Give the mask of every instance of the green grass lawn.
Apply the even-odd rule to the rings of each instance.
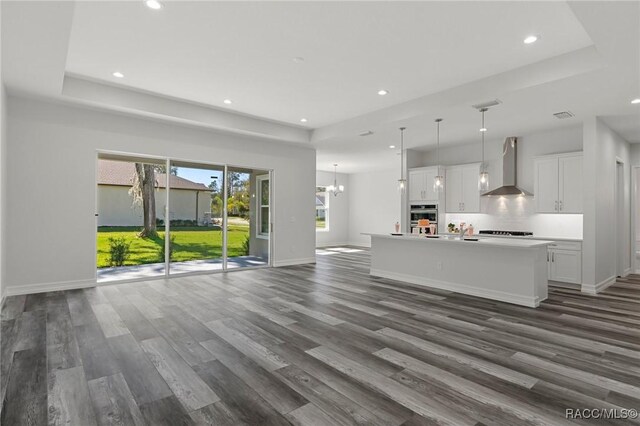
[[[152,263],[159,263],[158,252],[164,241],[164,232],[159,232],[159,236],[154,239],[136,237],[141,227],[99,227],[97,235],[97,268],[109,267],[109,238],[122,236],[131,242],[130,251],[130,256],[124,265],[136,265]],[[172,229],[171,234],[174,238],[172,261],[183,261],[204,259],[221,258],[222,254],[222,234],[220,230],[214,230],[204,227],[185,227]],[[245,236],[249,236],[249,225],[230,225],[228,235],[228,257],[245,256],[243,246]]]

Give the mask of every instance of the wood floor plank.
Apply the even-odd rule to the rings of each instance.
[[[26,299],[26,295],[19,295],[5,298],[2,305],[0,315],[1,320],[10,320],[14,319],[24,311]]]
[[[526,404],[520,404],[506,395],[499,394],[491,391],[485,387],[474,383],[461,377],[456,376],[438,368],[390,349],[383,349],[375,354],[419,374],[424,374],[427,380],[438,380],[456,388],[462,393],[486,404],[492,404],[498,406],[503,410],[511,414],[516,416],[522,420],[539,424],[556,424],[560,425],[570,423],[559,417],[549,418],[541,415],[535,408],[526,406]]]
[[[245,335],[235,330],[228,327],[221,321],[213,321],[205,324],[220,337],[239,350],[244,353],[268,371],[272,371],[289,365],[276,354],[267,348],[254,341]]]
[[[147,425],[160,426],[191,426],[195,424],[194,420],[189,416],[175,396],[171,395],[161,399],[148,402],[140,405],[140,410],[146,420]]]
[[[242,423],[259,425],[285,425],[288,423],[284,417],[270,405],[254,390],[236,376],[219,361],[212,361],[205,364],[195,366],[194,369],[199,376],[203,380],[218,394],[225,405]]]
[[[0,417],[0,424],[7,425],[42,425],[47,423],[47,381],[46,354],[44,347],[36,347],[14,353],[13,364],[11,368],[5,395],[5,400]]]
[[[306,351],[311,355],[331,366],[380,392],[416,413],[440,423],[451,425],[462,425],[475,423],[447,409],[440,404],[417,392],[405,387],[389,378],[334,351],[326,347],[322,346]]]
[[[112,352],[110,347],[97,321],[85,324],[74,327],[76,337],[82,362],[87,380],[90,380],[115,374],[121,371],[115,356]]]
[[[151,320],[158,332],[187,363],[192,366],[216,359],[212,354],[203,347],[174,321],[169,316]]]
[[[104,334],[107,338],[131,333],[120,316],[109,303],[100,303],[98,304],[93,304],[92,307],[94,313],[102,329]]]
[[[137,308],[132,304],[127,302],[125,303],[119,303],[111,305],[118,314],[126,327],[135,338],[139,341],[159,336],[158,332],[147,318],[143,316]]]
[[[138,344],[131,335],[123,335],[107,339],[109,348],[113,354],[112,358],[116,361],[120,371],[121,371],[134,398],[139,405],[169,397],[173,395],[172,391]]]
[[[144,418],[132,395],[122,374],[120,373],[114,375],[92,380],[88,382],[88,386],[92,404],[96,417],[97,423],[102,426],[125,426],[129,425],[138,426],[142,426],[146,425]]]
[[[242,422],[226,405],[223,401],[218,401],[218,402],[194,411],[189,414],[196,425],[201,426],[209,426],[213,425],[220,426],[227,426],[246,425],[246,423]]]
[[[78,425],[89,426],[97,424],[95,416],[89,396],[89,390],[82,366],[55,370],[49,374],[48,381],[48,416],[49,425]]]
[[[287,417],[290,419],[292,424],[301,426],[312,425],[328,425],[335,424],[335,420],[313,404],[310,403],[289,413]]]
[[[221,400],[218,396],[189,366],[171,346],[164,338],[159,337],[150,339],[141,342],[141,346],[155,367],[183,406],[188,411],[196,410]]]
[[[222,339],[218,337],[202,343],[222,364],[254,390],[281,414],[285,414],[307,403],[306,399],[294,390],[287,386],[253,360]]]
[[[80,366],[82,362],[79,349],[66,298],[62,295],[48,298],[46,308],[46,339],[48,371],[50,372],[55,369],[63,369]]]
[[[537,378],[503,367],[500,365],[467,355],[454,349],[445,347],[436,343],[430,342],[390,328],[385,328],[378,331],[380,333],[390,337],[394,337],[405,341],[419,348],[435,355],[451,359],[462,364],[466,365],[502,379],[530,389],[538,382]]]

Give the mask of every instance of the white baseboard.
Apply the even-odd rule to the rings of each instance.
[[[348,242],[347,245],[356,247],[367,248],[371,248],[371,244],[370,243],[354,242]]]
[[[330,243],[325,243],[318,245],[316,245],[316,248],[337,247],[335,246],[344,246],[351,245],[347,242],[328,242]]]
[[[46,292],[79,289],[93,287],[97,286],[95,279],[93,280],[82,280],[62,282],[29,284],[17,286],[8,286],[4,292],[6,297],[20,295],[40,293]]]
[[[279,261],[274,261],[272,266],[276,267],[291,266],[305,264],[311,264],[316,263],[316,258],[314,257],[308,257],[310,258],[291,259]]]
[[[583,283],[581,287],[581,292],[594,295],[602,291],[610,286],[616,282],[616,276],[612,276],[594,285],[588,284]]]
[[[537,307],[542,300],[537,297],[532,297],[516,295],[495,290],[481,289],[460,284],[422,278],[411,275],[371,269],[370,274],[374,276],[402,281],[427,287],[435,288],[488,299],[496,300],[528,307]]]
[[[622,275],[622,277],[625,277],[629,275],[630,273],[631,275],[632,268],[630,267],[626,269],[625,269]]]

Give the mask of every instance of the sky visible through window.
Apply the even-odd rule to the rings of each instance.
[[[212,180],[211,176],[217,176],[218,183],[222,182],[223,172],[218,170],[197,169],[181,167],[178,167],[178,176],[197,183],[201,183],[208,187]]]

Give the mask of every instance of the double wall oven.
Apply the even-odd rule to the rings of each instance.
[[[418,227],[418,221],[424,219],[429,220],[429,223],[437,226],[438,222],[438,204],[412,204],[410,207],[410,230],[413,234],[414,228],[417,229]],[[424,231],[429,232],[428,228]]]

